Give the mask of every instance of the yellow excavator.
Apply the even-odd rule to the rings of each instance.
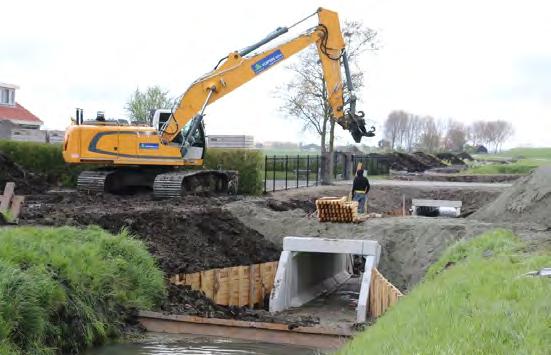
[[[239,51],[235,51],[222,58],[213,70],[197,79],[180,98],[172,110],[158,110],[153,113],[150,126],[130,125],[107,119],[101,113],[93,120],[84,120],[82,109],[77,109],[76,119],[66,132],[63,153],[64,161],[73,164],[96,164],[104,167],[82,172],[78,178],[78,190],[118,193],[136,187],[152,187],[155,196],[162,198],[179,196],[187,192],[213,191],[218,192],[238,192],[238,172],[200,169],[185,169],[181,167],[202,167],[206,145],[203,121],[206,107],[274,66],[313,44],[317,46],[333,118],[344,129],[349,131],[356,142],[360,142],[363,136],[374,137],[374,128],[366,130],[363,111],[356,112],[356,98],[353,93],[345,45],[337,13],[320,7],[315,13],[288,27],[280,27],[260,41]],[[319,21],[318,25],[284,43],[256,53],[254,51],[287,32],[293,27],[317,14]],[[344,86],[341,74],[341,63],[344,68],[348,93],[346,102],[343,94]]]

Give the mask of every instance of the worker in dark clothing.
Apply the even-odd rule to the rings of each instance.
[[[353,182],[352,191],[353,201],[358,201],[358,213],[365,213],[365,206],[367,199],[367,195],[370,189],[370,185],[368,179],[363,175],[364,171],[363,169],[359,169],[356,176]]]

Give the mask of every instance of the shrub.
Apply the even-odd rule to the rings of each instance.
[[[132,308],[149,309],[159,304],[165,296],[164,277],[142,243],[129,237],[124,231],[119,235],[114,236],[98,228],[79,229],[67,227],[59,228],[42,228],[21,227],[0,230],[0,351],[5,348],[7,352],[33,354],[63,352],[75,353],[88,346],[104,342],[109,337],[116,336]]]
[[[242,193],[255,195],[260,194],[263,190],[263,181],[264,157],[263,153],[257,150],[243,149],[223,149],[211,148],[207,150],[205,162],[205,166],[211,169],[236,170],[239,171],[239,192]]]

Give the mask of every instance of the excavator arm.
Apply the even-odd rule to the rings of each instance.
[[[319,25],[301,35],[271,49],[249,56],[254,50],[287,32],[289,28],[285,27],[279,28],[261,41],[240,51],[233,52],[220,62],[214,70],[201,77],[193,83],[181,97],[170,118],[160,130],[161,142],[166,143],[172,142],[189,122],[190,128],[183,132],[183,150],[193,143],[194,133],[201,125],[206,107],[274,66],[306,48],[312,44],[316,44],[322,67],[328,98],[328,102],[332,110],[332,118],[345,129],[350,131],[355,141],[360,142],[362,136],[372,137],[374,130],[366,131],[362,112],[355,113],[355,96],[353,95],[344,42],[337,13],[321,8],[316,13],[319,19]],[[344,65],[349,93],[349,99],[345,103],[343,92],[343,81],[341,75],[341,61]]]

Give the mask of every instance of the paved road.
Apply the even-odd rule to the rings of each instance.
[[[427,187],[460,188],[507,188],[511,186],[511,183],[490,183],[468,182],[452,182],[430,181],[410,181],[398,180],[378,179],[370,180],[370,184],[374,186],[406,187]],[[285,180],[275,180],[275,189],[276,191],[285,189]],[[272,180],[266,180],[266,191],[273,191],[274,181]],[[296,180],[294,181],[288,181],[287,185],[289,189],[297,188]],[[351,185],[352,181],[336,181],[334,185]],[[306,180],[299,180],[298,187],[307,187]],[[315,181],[309,181],[309,186],[315,186]]]
[[[430,181],[414,181],[394,180],[390,180],[382,179],[380,180],[370,180],[370,184],[376,186],[385,186],[408,187],[439,187],[462,188],[483,188],[487,187],[500,188],[507,188],[513,185],[510,183],[490,183],[468,182],[452,182]],[[351,181],[339,181],[334,184],[351,184]]]

